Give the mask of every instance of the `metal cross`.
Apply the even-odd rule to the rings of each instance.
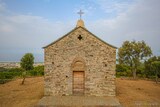
[[[80,15],[80,20],[82,15],[83,14],[85,13],[80,10],[80,11],[76,13]]]

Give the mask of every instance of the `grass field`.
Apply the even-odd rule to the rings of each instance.
[[[118,78],[117,80],[116,78],[116,82],[117,90],[116,88],[117,93],[117,97],[122,105],[125,107],[137,107],[135,106],[142,107],[154,107],[153,104],[156,107],[160,107],[157,105],[160,104],[160,83],[158,84],[152,81],[140,80],[130,80],[122,79]],[[44,87],[43,77],[35,77],[33,78],[27,78],[24,85],[21,85],[21,79],[17,79],[9,82],[5,84],[1,84],[0,87],[0,107],[32,107],[43,97]]]

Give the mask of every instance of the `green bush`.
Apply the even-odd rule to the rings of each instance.
[[[7,71],[8,69],[1,67],[0,68],[0,72]]]
[[[37,71],[33,70],[29,70],[31,71],[27,71],[27,75],[30,76],[37,76]]]
[[[15,77],[21,76],[22,72],[16,72],[18,71],[12,72],[7,71],[3,72],[0,72],[0,79],[13,79]]]
[[[25,70],[21,68],[11,68],[7,70],[10,72],[23,72]]]
[[[153,80],[157,77],[155,76],[148,76],[149,79],[153,79]]]
[[[4,83],[9,81],[16,77],[21,77],[24,75],[22,75],[24,72],[25,71],[21,68],[9,68],[11,69],[0,68],[0,72],[1,70],[0,75],[0,83]],[[39,66],[35,67],[33,68],[35,69],[27,71],[26,74],[28,76],[40,76],[44,75],[44,66]]]
[[[27,75],[34,76],[40,76],[44,75],[44,66],[36,66],[38,67],[34,67],[34,69],[27,72]]]
[[[22,75],[23,69],[19,68],[11,68],[5,69],[7,68],[1,68],[0,77],[0,84],[5,83],[11,80],[16,77],[20,77]]]
[[[44,66],[43,65],[41,66],[34,67],[34,70],[37,71],[37,75],[44,75]]]
[[[15,77],[21,77],[23,72],[25,71],[21,68],[11,68],[9,69],[4,69],[4,71],[1,71],[0,74],[0,79],[13,79]],[[27,71],[27,75],[30,76],[40,76],[44,75],[44,66],[39,66],[35,67],[33,68],[35,69]]]
[[[19,72],[16,71],[14,72],[5,71],[4,72],[0,72],[0,84],[3,84],[11,80],[16,77],[21,76],[22,72],[17,71]]]
[[[116,72],[116,77],[127,76],[128,76],[127,73],[128,72]]]
[[[131,69],[129,66],[120,64],[117,64],[116,67],[116,77],[127,76],[132,76]]]

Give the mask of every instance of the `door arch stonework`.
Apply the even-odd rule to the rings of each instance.
[[[84,59],[80,57],[76,57],[73,61],[71,67],[71,71],[75,71],[73,70],[78,71],[85,71],[86,69],[86,67]]]
[[[72,67],[72,94],[75,95],[84,95],[85,87],[85,69],[86,67],[83,59],[81,58],[76,58],[73,60]]]

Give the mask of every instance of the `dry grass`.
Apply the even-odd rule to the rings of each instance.
[[[117,92],[117,96],[120,102],[120,103],[124,105],[124,107],[160,107],[160,84],[156,84],[154,81],[140,80],[131,80],[119,79],[120,78],[116,79]]]
[[[18,79],[7,83],[5,84],[1,84],[0,87],[0,107],[31,107],[34,105],[42,98],[44,90],[44,86],[43,77],[36,77],[34,78],[27,78],[24,85],[22,85],[20,84],[22,80],[23,79]],[[152,107],[148,105],[155,105],[159,103],[160,105],[160,84],[156,84],[156,83],[152,81],[140,80],[132,80],[118,79],[116,80],[117,92],[117,96],[119,99],[122,105],[123,105],[126,107],[136,107],[136,104],[144,104],[142,105],[137,107]]]
[[[44,90],[43,85],[43,77],[37,77],[35,78],[28,78],[25,80],[25,84],[23,85],[21,85],[21,83],[22,79],[18,79],[7,83],[5,84],[0,85],[0,107],[30,107],[37,103],[38,102],[40,98],[42,98]]]

